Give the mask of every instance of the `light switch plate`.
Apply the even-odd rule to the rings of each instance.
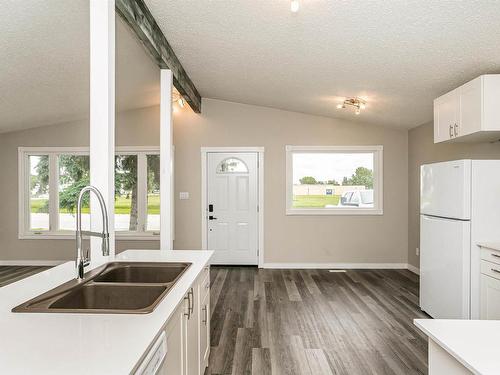
[[[179,193],[179,197],[181,200],[185,200],[189,199],[189,192],[181,192]]]

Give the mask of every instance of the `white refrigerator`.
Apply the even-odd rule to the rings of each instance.
[[[421,165],[420,218],[420,308],[434,318],[449,319],[479,319],[480,293],[480,250],[477,243],[500,240],[500,160],[459,160],[447,162]]]

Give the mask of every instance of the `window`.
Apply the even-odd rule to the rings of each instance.
[[[147,155],[147,214],[146,227],[148,231],[160,231],[160,154],[154,154],[152,155]]]
[[[76,205],[79,193],[81,189],[90,184],[90,161],[88,155],[66,154],[59,154],[57,159],[59,168],[58,179],[58,197],[59,201],[58,214],[58,226],[60,230],[65,230],[74,231],[76,228]],[[82,205],[82,228],[85,230],[90,230],[90,213],[89,196],[85,196]]]
[[[238,173],[248,173],[248,168],[246,164],[241,160],[237,158],[227,158],[220,162],[218,166],[217,167],[217,174]]]
[[[73,238],[76,225],[76,207],[79,191],[90,183],[90,162],[88,148],[21,148],[19,150],[19,184],[20,188],[19,213],[19,238]],[[115,162],[115,227],[117,239],[157,239],[160,227],[159,202],[160,161],[158,148],[117,147]],[[90,213],[89,196],[85,195],[83,203],[82,212],[82,228],[86,230],[90,229]]]
[[[286,181],[287,185],[286,198],[286,214],[291,215],[336,215],[383,214],[383,208],[383,146],[286,146]]]
[[[139,226],[138,217],[138,154],[129,154],[125,155],[115,155],[115,231],[125,231],[136,232]]]
[[[48,170],[49,159],[47,155],[30,155],[28,159],[29,171],[30,169],[29,180],[26,182],[29,186],[29,202],[28,206],[30,207],[29,224],[30,231],[47,231],[50,229],[49,216],[49,177],[47,172]]]

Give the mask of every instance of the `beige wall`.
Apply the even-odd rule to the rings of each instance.
[[[17,260],[65,260],[74,259],[75,245],[74,240],[18,240],[18,233],[18,146],[89,146],[89,131],[88,120],[65,124],[61,124],[15,132],[0,134],[0,170],[2,178],[0,185],[0,196],[4,198],[0,208],[0,261]],[[118,113],[116,120],[116,144],[122,146],[144,146],[159,145],[159,107],[152,107],[143,109]],[[159,241],[117,241],[117,251],[132,248],[159,248]]]
[[[419,260],[416,254],[416,248],[419,247],[419,206],[420,166],[427,163],[468,158],[475,159],[500,159],[500,143],[445,143],[433,144],[433,123],[428,123],[412,129],[409,131],[408,142],[408,178],[409,182],[408,223],[408,259],[410,264],[419,267]]]
[[[265,261],[284,263],[298,262],[407,263],[408,227],[407,201],[408,187],[407,131],[390,128],[356,124],[351,122],[261,107],[214,100],[203,99],[203,114],[195,114],[187,111],[175,113],[174,128],[175,157],[176,231],[175,249],[195,249],[201,247],[201,175],[200,146],[265,146]],[[285,148],[286,144],[296,145],[384,145],[384,216],[285,216]],[[179,191],[189,191],[190,200],[178,200]]]
[[[407,196],[408,192],[408,133],[404,130],[356,124],[346,121],[221,101],[203,99],[203,115],[187,111],[174,113],[174,142],[176,146],[175,172],[176,236],[175,249],[196,249],[201,247],[201,172],[200,146],[265,146],[265,261],[280,263],[302,262],[307,263],[327,262],[372,263],[406,263],[408,254]],[[300,145],[384,145],[384,216],[285,216],[285,144]],[[4,134],[0,134],[0,169],[4,180],[0,184],[0,195],[7,198],[0,210],[0,260],[61,260],[72,259],[74,255],[74,240],[17,240],[17,146],[88,146],[88,123],[84,121]],[[159,107],[120,113],[117,117],[117,145],[158,145]],[[116,249],[137,248],[158,248],[158,241],[119,241]],[[179,191],[190,191],[190,200],[178,200]]]

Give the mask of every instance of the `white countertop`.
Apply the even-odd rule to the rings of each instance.
[[[114,260],[132,261],[187,262],[193,263],[151,314],[108,314],[12,313],[12,308],[73,278],[75,274],[74,262],[68,262],[7,286],[0,288],[0,372],[7,374],[59,374],[64,375],[95,374],[127,374],[132,370],[183,297],[192,283],[212,256],[213,251],[168,251],[148,250],[130,250],[117,255]],[[92,264],[89,269],[98,267]]]
[[[475,374],[492,375],[496,375],[500,374],[500,321],[494,320],[454,320],[432,319],[415,319],[414,322],[423,332],[455,358],[463,365]]]

